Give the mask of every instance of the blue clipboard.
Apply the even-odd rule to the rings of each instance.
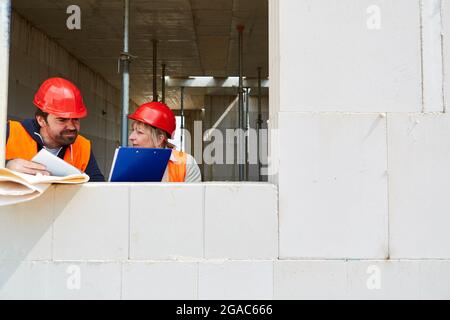
[[[121,147],[116,149],[115,155],[111,169],[109,180],[111,182],[161,182],[172,152],[172,149],[131,148],[133,147]]]

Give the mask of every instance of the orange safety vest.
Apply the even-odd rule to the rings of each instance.
[[[6,146],[6,160],[9,160],[19,158],[30,161],[38,153],[38,144],[30,135],[20,122],[14,121],[9,121],[9,137]],[[91,144],[89,140],[79,135],[78,136],[74,143],[67,148],[64,156],[64,160],[75,167],[84,172],[90,160],[91,148]]]
[[[172,151],[172,155],[175,157],[176,161],[173,161],[169,160],[168,165],[168,182],[185,182],[186,174],[187,154],[179,151],[173,150]]]

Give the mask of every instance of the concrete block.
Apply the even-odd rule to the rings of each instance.
[[[450,260],[425,260],[420,263],[419,268],[420,299],[445,300],[450,300]]]
[[[358,1],[350,0],[337,1],[333,0],[288,0],[280,2],[279,16],[280,26],[280,111],[312,111],[393,112],[418,112],[422,110],[421,81],[421,55],[420,14],[418,1],[413,3],[409,0],[362,0]]]
[[[387,257],[388,251],[387,153],[386,146],[386,119],[377,114],[320,114],[298,113],[280,113],[279,119],[280,163],[279,178],[280,258],[303,258],[336,259],[344,258],[373,259]]]
[[[128,187],[123,185],[115,186],[109,184],[98,183],[79,186],[57,186],[55,194],[55,211],[57,215],[54,225],[53,246],[53,259],[58,260],[119,260],[128,258],[129,208]]]
[[[447,229],[450,224],[450,198],[448,192],[450,188],[450,165],[450,147],[447,140],[450,135],[450,114],[388,114],[389,182],[390,258],[397,259],[450,258],[450,234]]]
[[[433,0],[420,0],[421,10],[421,31],[422,37],[421,41],[422,49],[422,69],[423,79],[422,83],[423,89],[423,110],[426,112],[443,112],[444,107],[443,90],[443,59],[442,55],[443,51],[442,44],[442,20],[441,7],[443,3],[449,1]]]
[[[390,261],[348,261],[347,266],[349,299],[368,299],[372,300],[383,299],[420,299],[420,278],[419,269],[422,262],[416,261],[400,261],[392,260]]]
[[[130,187],[130,259],[147,260],[164,259],[203,258],[203,185],[170,185],[166,184],[160,185],[154,184],[152,185],[137,185]]]
[[[17,261],[32,260],[47,260],[51,259],[52,236],[52,225],[54,217],[53,205],[54,195],[54,187],[50,187],[43,195],[32,201],[12,206],[2,207],[0,210],[0,261],[11,260]]]
[[[122,265],[119,263],[93,262],[74,262],[67,261],[63,262],[55,262],[48,265],[48,277],[46,283],[46,299],[67,300],[117,300],[121,298],[121,271]]]
[[[159,299],[180,300],[192,300],[197,299],[198,295],[197,283],[198,281],[198,264],[185,262],[159,262],[155,263],[139,262],[123,263],[123,290],[122,295],[123,299],[137,300],[150,299],[161,300]]]
[[[0,300],[27,300],[44,299],[46,294],[46,281],[48,273],[48,262],[30,262],[8,261],[0,263]]]
[[[205,195],[205,258],[248,259],[271,259],[277,257],[277,191],[275,186],[267,184],[246,184],[242,185],[232,184],[207,184]]]
[[[200,263],[199,270],[199,300],[225,300],[229,299],[238,300],[268,300],[273,298],[273,261],[216,261],[218,262]]]
[[[274,277],[275,299],[330,299],[375,300],[382,299],[386,300],[407,299],[448,299],[450,290],[450,261],[428,260],[419,260],[401,261],[397,260],[381,261],[343,261],[318,260],[314,261],[275,261]]]
[[[121,289],[121,263],[83,262],[15,262],[9,261],[4,263],[0,264],[0,299],[54,299],[58,300],[69,299],[120,299]]]
[[[321,261],[276,261],[274,265],[274,299],[291,299],[295,300],[318,299],[324,299],[328,300],[339,299],[345,299],[347,295],[347,286],[346,261]]]
[[[389,261],[349,261],[347,270],[349,282],[349,286],[350,298],[355,299],[450,299],[450,260],[410,260],[406,261],[392,260]]]

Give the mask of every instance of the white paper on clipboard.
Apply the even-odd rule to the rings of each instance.
[[[81,174],[81,172],[76,168],[43,148],[39,152],[31,161],[45,165],[47,169],[51,176],[63,177],[65,176]]]

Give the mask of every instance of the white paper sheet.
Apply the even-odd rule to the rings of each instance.
[[[76,168],[43,148],[31,161],[41,164],[46,166],[48,172],[50,172],[51,176],[62,177],[72,175],[81,174],[81,172]]]

